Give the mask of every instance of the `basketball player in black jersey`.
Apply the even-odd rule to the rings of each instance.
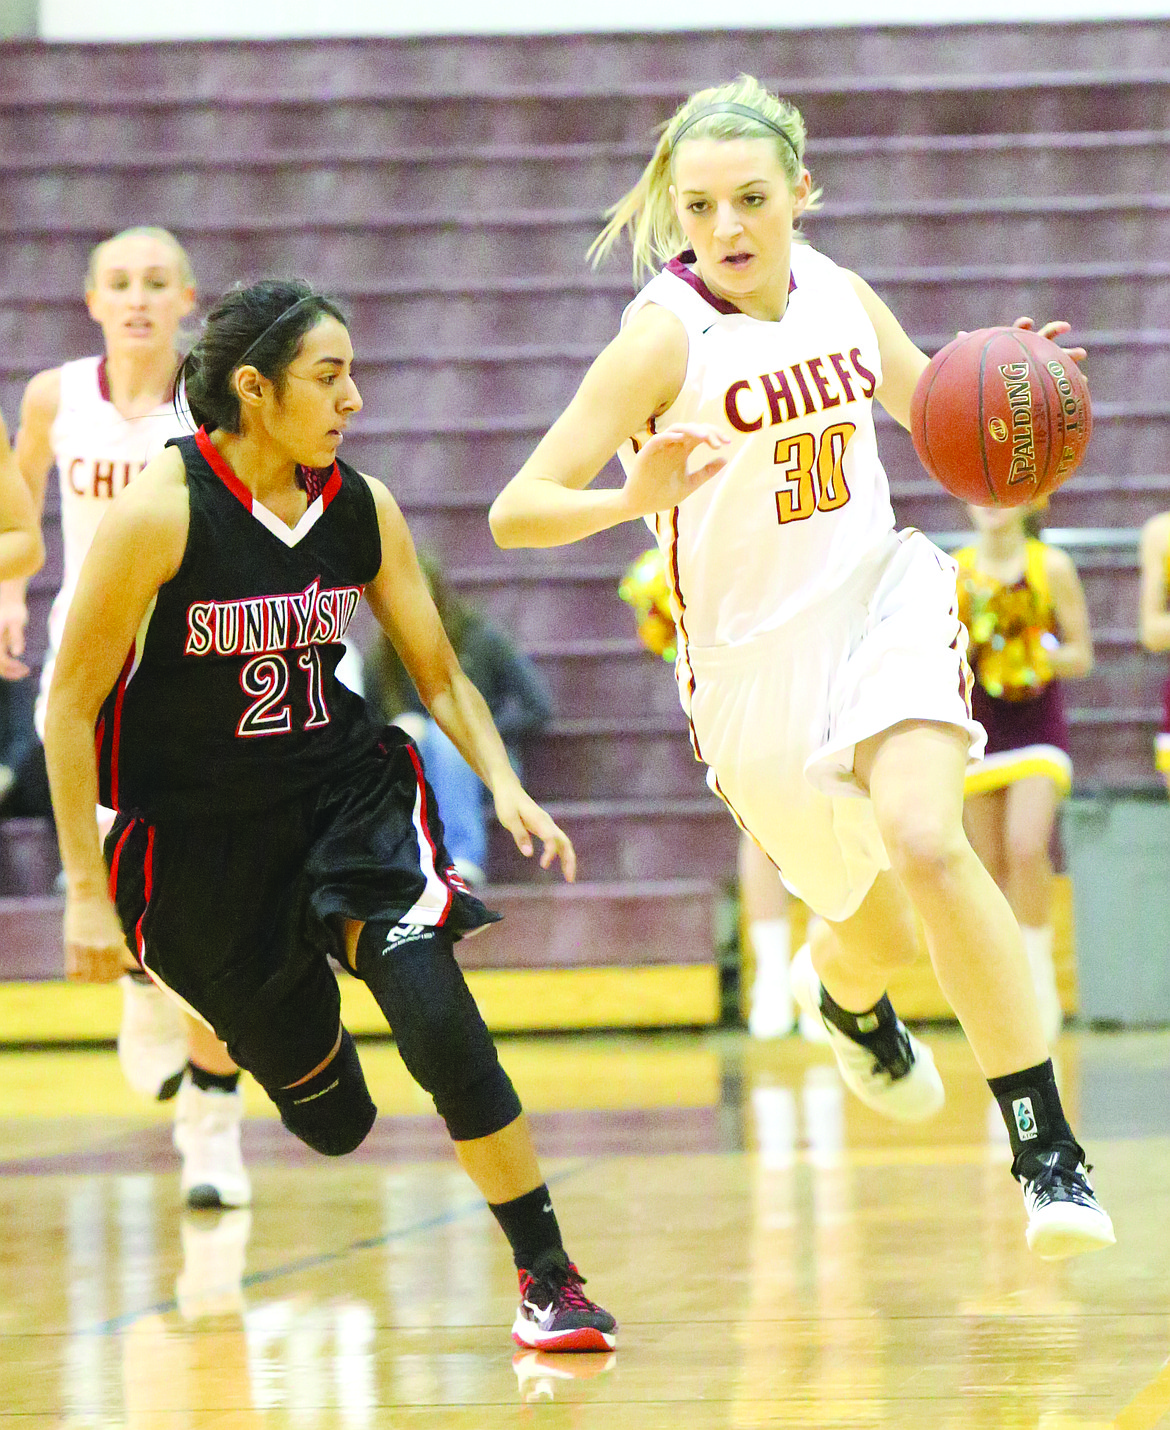
[[[539,838],[543,868],[559,857],[566,879],[575,876],[572,843],[520,786],[483,700],[459,667],[433,606],[402,515],[385,487],[335,459],[346,426],[362,404],[351,373],[353,350],[339,309],[301,283],[275,282],[232,291],[214,309],[180,373],[199,433],[171,444],[116,501],[93,542],[65,630],[48,705],[46,752],[68,890],[64,931],[70,976],[95,981],[118,976],[129,956],[205,1020],[269,1094],[288,1129],[322,1154],[343,1155],[361,1143],[376,1118],[326,955],[344,959],[380,1003],[409,1071],[432,1095],[463,1165],[485,1196],[512,1246],[523,1292],[512,1334],[520,1344],[548,1350],[606,1350],[614,1345],[615,1320],[588,1299],[565,1252],[522,1109],[453,956],[454,940],[494,919],[451,868],[431,790],[412,742],[398,729],[382,727],[335,677],[345,631],[363,592],[437,722],[492,791],[497,815],[527,856]],[[101,857],[91,812],[99,799],[120,812]]]

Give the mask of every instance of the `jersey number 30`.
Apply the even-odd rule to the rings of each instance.
[[[288,733],[292,727],[291,706],[284,701],[290,686],[289,663],[282,654],[269,653],[255,657],[245,664],[239,675],[241,688],[253,701],[239,721],[236,732],[238,737],[247,738]],[[305,731],[329,724],[330,716],[324,697],[322,671],[319,647],[309,646],[297,655],[297,666],[306,673],[308,717],[303,724]]]
[[[777,514],[780,524],[809,519],[815,511],[827,512],[842,508],[851,498],[843,473],[843,460],[846,449],[856,429],[852,422],[828,426],[821,435],[819,446],[813,433],[803,432],[776,442],[774,459],[788,485],[776,493]]]

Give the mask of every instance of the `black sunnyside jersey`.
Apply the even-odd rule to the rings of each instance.
[[[335,669],[344,652],[343,637],[366,585],[380,570],[381,546],[373,497],[359,472],[339,461],[330,472],[305,474],[309,508],[292,530],[250,496],[204,433],[174,441],[185,461],[191,520],[183,559],[176,576],[162,587],[114,687],[102,706],[96,729],[101,803],[151,819],[264,809],[338,776],[371,749],[379,731],[363,700],[336,680]]]

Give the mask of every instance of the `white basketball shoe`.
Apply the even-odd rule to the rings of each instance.
[[[122,1014],[117,1043],[119,1062],[125,1079],[135,1091],[159,1100],[168,1100],[175,1095],[188,1060],[188,1045],[185,1019],[181,1009],[154,984],[126,975],[119,980],[122,991]]]
[[[173,1140],[182,1160],[181,1194],[187,1206],[198,1209],[244,1207],[251,1201],[250,1180],[242,1160],[240,1135],[243,1112],[243,1093],[238,1087],[232,1092],[196,1087],[189,1074],[183,1078],[177,1101]]]
[[[1080,1148],[1063,1145],[1021,1157],[1017,1176],[1022,1188],[1028,1219],[1026,1238],[1029,1248],[1044,1260],[1061,1260],[1115,1244],[1116,1239],[1111,1219],[1095,1196]]]
[[[864,1103],[884,1115],[900,1121],[920,1121],[939,1111],[945,1099],[945,1092],[929,1048],[918,1041],[898,1018],[889,1038],[878,1050],[851,1039],[824,1016],[821,1005],[822,987],[812,962],[811,951],[807,943],[795,954],[790,971],[793,994],[806,1016],[823,1027],[837,1060],[839,1071],[848,1088]]]

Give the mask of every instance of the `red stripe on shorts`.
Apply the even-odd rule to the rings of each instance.
[[[137,821],[136,819],[132,819],[122,833],[118,841],[110,864],[109,877],[109,891],[111,899],[116,901],[118,869],[122,852],[127,840]]]
[[[140,963],[145,971],[145,952],[143,934],[143,924],[152,894],[153,880],[153,849],[155,830],[153,826],[148,826],[147,843],[143,864],[144,870],[144,900],[143,909],[135,928],[136,954]]]

